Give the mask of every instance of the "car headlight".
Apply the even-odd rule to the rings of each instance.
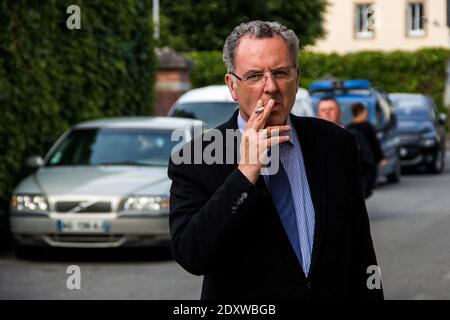
[[[49,210],[49,205],[47,200],[45,196],[37,194],[18,194],[12,196],[11,202],[11,206],[18,211],[45,212]]]
[[[423,137],[420,142],[421,145],[425,147],[431,147],[435,145],[436,143],[435,139],[433,138],[427,138]]]
[[[436,142],[435,143],[434,139],[421,139],[423,140],[419,143],[425,147],[430,147],[434,146]]]
[[[165,211],[169,210],[169,197],[165,196],[143,196],[133,195],[135,196],[130,196],[124,199],[123,200],[120,207],[120,211],[129,211],[150,212],[155,212]]]

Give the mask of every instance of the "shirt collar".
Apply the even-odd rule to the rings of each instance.
[[[288,142],[289,141],[292,144],[294,144],[294,140],[293,135],[297,133],[296,132],[294,126],[293,127],[291,120],[289,115],[286,121],[286,125],[289,125],[291,128],[289,138]],[[243,118],[241,115],[240,111],[238,114],[237,120],[237,124],[240,131],[243,132],[245,127],[247,123]],[[281,136],[286,135],[290,132],[288,130],[288,132],[284,132],[279,135]]]

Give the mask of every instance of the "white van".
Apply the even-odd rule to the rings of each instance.
[[[168,112],[168,116],[175,117],[181,117],[197,119],[204,121],[209,127],[214,128],[227,121],[238,107],[238,103],[234,101],[226,85],[213,85],[190,90],[180,97]],[[292,111],[293,114],[299,116],[313,116],[313,111],[308,91],[305,89],[299,88]]]

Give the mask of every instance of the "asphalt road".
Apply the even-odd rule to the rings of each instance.
[[[29,260],[17,260],[8,246],[0,252],[0,299],[199,299],[202,278],[187,273],[172,260],[169,251],[165,249],[125,250],[63,250],[42,251]],[[442,175],[410,174],[404,176],[400,184],[381,184],[367,204],[371,222],[372,234],[381,270],[386,299],[450,299],[450,167]],[[65,272],[70,265],[80,266],[81,276],[80,289],[67,289],[67,280],[72,275]]]
[[[381,268],[386,299],[450,299],[450,165],[442,175],[416,174],[403,176],[400,185],[383,185],[378,188],[374,197],[367,201],[367,206],[371,222],[372,235],[379,264]],[[447,153],[447,164],[450,164],[450,158]]]

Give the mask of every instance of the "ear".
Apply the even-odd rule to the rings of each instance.
[[[225,77],[225,83],[228,87],[232,97],[234,101],[238,101],[236,90],[235,91],[236,84],[234,80],[230,74],[226,74]]]
[[[296,73],[296,84],[297,84],[296,88],[296,92],[298,92],[298,89],[300,85],[299,80],[300,82],[300,68],[298,67],[295,69],[297,70]]]

